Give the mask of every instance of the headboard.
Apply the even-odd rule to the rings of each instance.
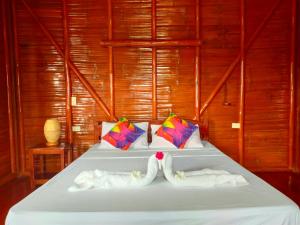
[[[198,124],[199,126],[201,137],[202,140],[209,140],[208,131],[209,131],[208,128],[208,120],[203,120],[199,121],[189,120],[195,124]],[[101,139],[102,121],[97,121],[94,126],[94,143],[100,142]],[[152,140],[151,133],[151,126],[149,126],[148,129],[148,141],[150,144]],[[162,124],[163,121],[159,120],[153,120],[148,122],[151,124]],[[142,122],[140,121],[132,121],[135,122]],[[116,122],[114,121],[107,121],[110,122]]]

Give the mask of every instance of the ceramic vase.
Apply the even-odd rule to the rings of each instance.
[[[59,119],[53,118],[49,118],[51,119],[47,119],[44,125],[44,134],[47,141],[46,145],[49,146],[53,146],[58,145],[58,141],[60,137],[60,133],[61,129],[60,124],[58,120]]]

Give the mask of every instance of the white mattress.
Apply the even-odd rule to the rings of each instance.
[[[72,184],[74,179],[81,171],[96,169],[115,171],[146,170],[147,158],[156,151],[152,150],[137,150],[126,152],[114,150],[96,150],[94,146],[82,156],[48,182],[11,208],[6,219],[6,225],[121,225],[199,225],[227,224],[246,225],[299,225],[299,209],[297,205],[284,195],[236,163],[209,143],[205,143],[205,148],[201,150],[195,150],[191,149],[182,151],[174,150],[169,151],[174,157],[174,165],[176,170],[197,170],[205,168],[218,169],[223,169],[236,174],[242,174],[251,185],[241,187],[213,188],[208,189],[198,188],[184,188],[174,187],[163,178],[162,174],[150,185],[143,188],[103,190],[93,190],[75,193],[71,193],[66,190]]]

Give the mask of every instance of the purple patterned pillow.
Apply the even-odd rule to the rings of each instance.
[[[199,128],[198,127],[191,123],[178,117],[173,113],[171,113],[169,117],[165,120],[161,127],[157,130],[156,134],[161,137],[165,138],[165,139],[173,144],[178,148],[183,149],[186,142],[190,137],[195,130]]]
[[[145,132],[144,130],[136,126],[132,123],[131,123],[125,118],[121,118],[117,124],[102,138],[117,148],[119,148],[123,150],[128,150],[128,149],[133,142]]]

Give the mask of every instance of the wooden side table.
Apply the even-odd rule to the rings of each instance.
[[[41,173],[44,173],[44,156],[47,155],[59,155],[60,161],[60,171],[64,169],[67,165],[71,163],[73,159],[73,150],[72,145],[71,145],[67,143],[61,143],[60,145],[56,146],[46,146],[45,144],[41,144],[29,149],[29,161],[31,177],[31,186],[33,189],[36,185],[40,185],[45,183],[50,179],[45,177],[41,178],[36,178],[35,174],[34,161],[35,156],[39,156],[39,162],[41,170]]]

